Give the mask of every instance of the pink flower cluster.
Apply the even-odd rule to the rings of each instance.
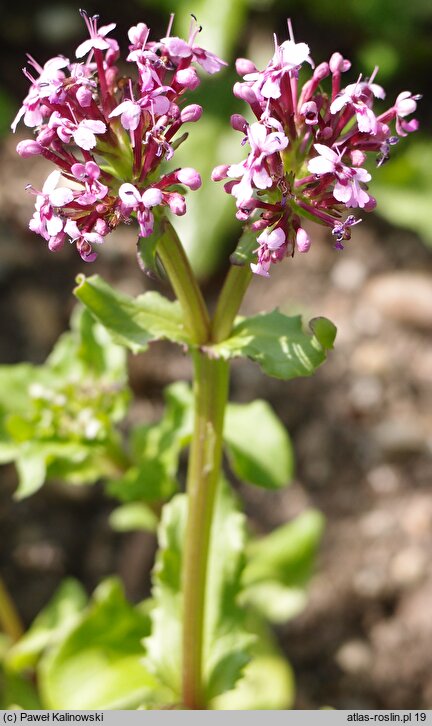
[[[375,99],[385,98],[384,90],[374,82],[377,68],[369,79],[358,78],[357,82],[341,88],[342,74],[350,69],[352,63],[335,52],[328,61],[315,68],[306,43],[295,43],[289,22],[290,39],[279,45],[275,36],[275,53],[265,69],[260,72],[248,59],[237,59],[236,68],[243,81],[235,84],[234,95],[248,103],[256,119],[250,124],[240,113],[231,117],[232,127],[245,135],[242,144],[248,144],[250,149],[247,159],[239,163],[219,166],[213,171],[213,181],[229,178],[224,189],[236,198],[237,218],[258,232],[257,262],[250,265],[255,273],[268,277],[270,267],[295,251],[307,252],[312,244],[302,224],[302,218],[309,218],[331,229],[337,248],[343,248],[343,242],[350,239],[352,226],[361,221],[351,214],[343,220],[344,208],[371,211],[376,205],[375,199],[368,193],[367,184],[372,175],[363,167],[368,152],[375,152],[379,166],[389,158],[390,147],[401,137],[418,128],[418,122],[406,118],[415,111],[419,97],[407,92],[401,93],[389,109],[377,115],[374,109]],[[313,68],[312,76],[300,87],[299,70],[306,63]],[[327,92],[321,85],[326,77],[331,77],[331,92]],[[396,136],[389,126],[394,120]]]
[[[176,215],[184,215],[186,207],[180,184],[195,190],[201,185],[200,174],[193,168],[175,169],[162,175],[158,171],[161,162],[172,158],[174,150],[186,135],[176,136],[185,124],[198,121],[202,113],[201,105],[185,103],[187,92],[196,89],[200,81],[194,66],[198,64],[212,75],[226,63],[194,43],[200,30],[194,18],[188,42],[171,35],[172,15],[166,36],[158,42],[149,41],[149,29],[143,22],[129,29],[129,53],[126,60],[133,65],[132,78],[122,77],[116,64],[120,55],[117,41],[109,37],[116,24],[98,27],[98,16],[90,17],[81,10],[90,37],[78,46],[74,63],[61,56],[51,59],[42,67],[29,55],[30,70],[23,70],[32,85],[12,125],[14,131],[21,118],[27,127],[35,128],[36,137],[18,143],[17,150],[23,158],[40,155],[55,163],[60,169],[51,173],[40,191],[28,186],[36,196],[36,208],[29,227],[47,241],[50,250],[61,249],[66,239],[74,242],[83,260],[90,263],[96,256],[92,245],[101,244],[106,236],[122,222],[129,222],[132,215],[137,217],[141,236],[148,237],[153,231],[154,207],[167,207]]]

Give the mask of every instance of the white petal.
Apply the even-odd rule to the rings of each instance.
[[[119,196],[122,202],[127,206],[133,207],[140,203],[141,203],[141,196],[139,192],[136,187],[129,183],[125,183],[120,186],[119,191]]]

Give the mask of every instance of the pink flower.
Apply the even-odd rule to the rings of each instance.
[[[84,164],[78,163],[72,165],[71,172],[77,180],[84,184],[85,188],[85,192],[76,197],[75,201],[84,206],[93,205],[97,200],[101,200],[108,194],[108,187],[100,183],[98,180],[101,174],[99,166],[94,161],[89,161]]]
[[[40,193],[36,191],[37,197],[36,196],[35,212],[29,224],[29,228],[33,231],[41,235],[47,241],[61,232],[64,225],[63,219],[55,213],[55,208],[63,207],[73,201],[73,194],[72,190],[66,187],[62,187],[56,188],[61,175],[60,171],[55,170],[47,178]],[[28,187],[31,191],[35,192],[32,187]]]
[[[142,193],[134,186],[128,182],[120,186],[119,191],[119,196],[126,210],[131,209],[137,212],[137,218],[140,228],[141,236],[146,237],[151,235],[153,231],[154,218],[152,214],[149,210],[153,207],[160,205],[164,199],[160,189],[153,187],[148,188]]]
[[[383,99],[385,97],[385,93],[382,87],[374,83],[368,82],[356,82],[358,83],[348,85],[342,93],[334,99],[330,107],[330,111],[333,115],[338,112],[346,106],[350,106],[356,114],[359,132],[375,134],[377,131],[377,119],[371,107],[372,106],[373,96]]]
[[[26,127],[34,127],[39,125],[43,122],[44,114],[41,105],[46,98],[50,99],[54,104],[56,101],[56,95],[61,87],[65,75],[62,69],[68,65],[69,61],[67,58],[60,56],[51,59],[42,67],[29,55],[29,62],[39,74],[37,78],[34,78],[27,69],[23,69],[25,74],[32,84],[29,92],[15,118],[11,125],[13,132],[15,132],[18,123],[23,116]]]
[[[51,116],[49,123],[50,127],[56,129],[58,137],[64,142],[69,143],[72,138],[76,145],[87,151],[93,149],[97,143],[96,134],[104,134],[107,129],[105,123],[99,120],[85,119],[78,123],[69,119],[62,117],[59,112],[54,112]]]
[[[327,146],[320,144],[315,144],[314,147],[319,155],[310,160],[308,164],[308,170],[320,176],[326,174],[334,174],[338,180],[333,191],[333,195],[338,201],[342,202],[349,207],[364,207],[369,200],[369,196],[360,186],[360,182],[366,182],[370,180],[371,176],[365,169],[348,167],[342,163],[341,158],[334,150]]]
[[[245,81],[254,81],[253,90],[265,98],[278,99],[281,95],[281,83],[284,76],[291,71],[298,68],[306,61],[312,65],[313,63],[309,54],[309,46],[305,43],[300,43],[296,44],[293,40],[288,40],[284,42],[279,46],[275,35],[275,53],[272,60],[264,72],[260,73],[254,72],[244,75]]]
[[[237,197],[237,206],[240,207],[253,196],[253,185],[259,189],[265,189],[271,186],[273,182],[265,163],[267,157],[286,148],[288,144],[288,140],[283,132],[268,132],[267,127],[262,123],[257,122],[250,125],[247,131],[247,135],[251,148],[251,152],[245,161],[238,164],[230,165],[226,175],[231,178],[242,177],[241,181],[232,187],[232,194]]]
[[[89,17],[85,11],[81,10],[80,12],[86,23],[90,36],[90,38],[80,44],[76,50],[76,57],[81,58],[92,50],[109,50],[111,46],[109,42],[104,37],[115,28],[117,24],[113,23],[97,29],[98,16]]]

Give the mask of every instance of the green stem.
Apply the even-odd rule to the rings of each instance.
[[[196,344],[201,344],[208,341],[210,332],[210,320],[205,302],[182,245],[172,225],[165,218],[162,222],[163,228],[163,233],[158,243],[157,251],[163,265],[184,313],[186,325],[190,333],[192,342]]]
[[[18,641],[24,633],[24,629],[12,599],[2,579],[0,577],[0,625],[2,629],[11,639],[14,642]]]
[[[216,343],[224,340],[230,335],[234,321],[252,277],[252,272],[248,264],[243,266],[231,266],[228,273],[220,295],[212,323],[212,341]]]
[[[183,702],[187,709],[204,709],[206,704],[203,676],[203,659],[205,596],[210,537],[216,491],[221,469],[223,421],[228,392],[229,367],[227,362],[209,358],[201,352],[194,352],[194,387],[195,417],[187,480],[188,514],[183,570],[184,613],[183,618]]]

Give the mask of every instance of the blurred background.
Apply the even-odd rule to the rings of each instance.
[[[291,16],[297,41],[306,41],[317,64],[338,50],[353,61],[346,83],[379,67],[378,81],[386,88],[389,105],[403,89],[425,95],[419,106],[420,131],[394,147],[392,161],[375,172],[371,190],[378,201],[378,210],[361,223],[344,252],[336,252],[327,234],[314,227],[312,251],[273,269],[271,280],[257,279],[249,290],[243,309],[251,314],[278,305],[283,311],[331,317],[339,329],[335,352],[314,378],[286,384],[264,378],[251,362],[233,366],[232,399],[244,402],[259,396],[269,401],[290,430],[296,454],[296,477],[292,486],[276,494],[240,486],[253,529],[265,532],[313,505],[326,515],[326,530],[307,606],[300,616],[278,628],[277,636],[294,668],[297,682],[296,708],[432,708],[432,495],[432,380],[432,226],[430,222],[432,191],[432,158],[430,78],[432,55],[432,7],[429,0],[347,0],[342,6],[338,0],[145,0],[120,4],[107,1],[86,3],[86,11],[100,14],[102,23],[117,22],[116,36],[125,49],[127,28],[141,20],[151,26],[153,40],[164,35],[170,11],[176,11],[174,34],[187,35],[191,11],[203,26],[202,45],[231,62],[238,56],[250,57],[262,68],[272,53],[274,31],[282,42],[286,37],[286,18]],[[38,188],[50,170],[40,159],[22,160],[15,153],[16,142],[30,134],[21,128],[14,138],[9,127],[29,86],[21,71],[28,51],[41,63],[60,53],[70,57],[85,34],[77,2],[26,2],[19,0],[2,10],[0,41],[0,363],[43,362],[68,321],[74,302],[72,290],[77,272],[98,273],[132,295],[151,285],[135,265],[135,234],[129,229],[111,237],[90,270],[69,247],[54,255],[27,229],[34,199],[23,190],[28,181]],[[100,489],[51,485],[21,504],[11,500],[17,479],[13,467],[3,467],[0,488],[1,569],[26,623],[30,623],[65,574],[76,576],[91,590],[107,573],[119,572],[132,599],[146,595],[155,544],[152,536],[142,532],[114,534],[107,520],[112,507]],[[225,261],[240,233],[232,199],[210,181],[189,197],[189,214],[175,224],[194,261],[209,300],[214,299],[224,272]],[[202,84],[196,95],[206,113],[180,151],[183,159],[208,179],[213,165],[241,160],[243,152],[228,122],[230,113],[245,111],[229,91],[236,78],[232,68]],[[131,383],[137,398],[130,415],[133,420],[152,421],[161,414],[161,390],[173,380],[190,378],[190,366],[177,349],[157,343],[146,356],[130,359]]]

